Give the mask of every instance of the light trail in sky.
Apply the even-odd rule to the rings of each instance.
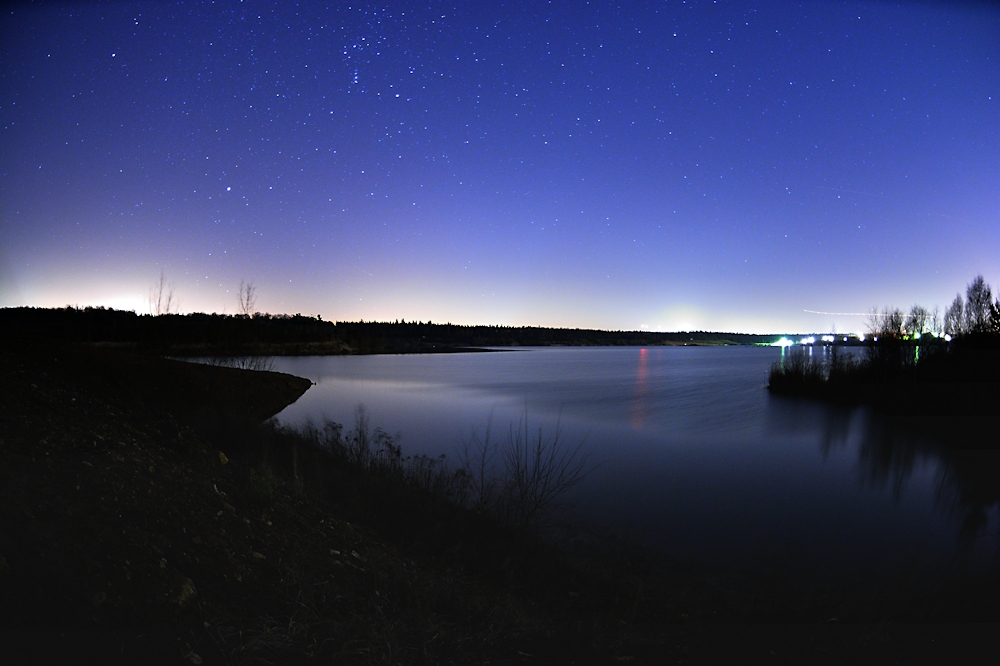
[[[879,313],[875,312],[865,313],[839,312],[813,311],[815,310],[804,309],[803,312],[815,314],[827,315],[846,316],[883,317],[890,315],[887,313]]]

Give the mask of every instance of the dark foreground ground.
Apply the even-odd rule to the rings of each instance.
[[[799,580],[700,570],[663,562],[647,553],[612,542],[572,551],[492,522],[434,497],[326,457],[303,440],[256,424],[302,394],[309,382],[285,375],[200,366],[68,344],[31,344],[21,339],[0,351],[0,655],[2,663],[377,663],[381,664],[568,663],[994,663],[1000,589],[995,580],[971,584],[945,579],[901,587],[869,581],[855,586],[827,587]]]

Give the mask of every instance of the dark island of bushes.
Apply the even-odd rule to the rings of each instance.
[[[904,414],[995,415],[1000,407],[1000,300],[993,300],[991,290],[980,275],[968,286],[965,300],[959,295],[946,312],[941,328],[931,323],[938,317],[915,305],[908,316],[897,309],[888,308],[872,316],[861,354],[852,354],[834,345],[791,347],[772,366],[767,387],[773,393],[817,398],[848,404],[868,404],[885,411]]]

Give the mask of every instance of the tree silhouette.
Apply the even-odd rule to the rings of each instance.
[[[965,329],[964,306],[961,295],[957,294],[955,299],[945,312],[944,323],[944,327],[945,333],[953,336],[963,333]]]
[[[163,269],[161,269],[159,280],[150,289],[148,300],[150,313],[155,316],[176,313],[179,308],[179,303],[175,298],[172,284],[167,283]]]
[[[244,316],[250,317],[256,313],[256,288],[252,281],[247,282],[241,281],[239,286],[238,297],[238,313]]]
[[[978,275],[967,287],[965,310],[965,332],[978,333],[988,332],[992,327],[992,311],[993,301],[991,289],[984,279],[982,275]]]
[[[904,331],[907,335],[912,336],[926,332],[930,324],[931,316],[927,309],[919,305],[913,305],[911,308],[904,325]]]

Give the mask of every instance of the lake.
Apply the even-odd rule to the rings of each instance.
[[[994,496],[975,491],[975,470],[998,462],[992,450],[955,457],[928,436],[865,411],[769,395],[764,388],[769,367],[782,353],[774,347],[547,348],[476,353],[275,358],[276,370],[312,379],[317,384],[276,417],[287,426],[332,419],[352,428],[356,406],[366,405],[372,425],[398,435],[405,454],[456,455],[460,448],[491,426],[493,437],[505,435],[526,416],[530,430],[552,436],[558,428],[565,443],[580,443],[596,469],[564,498],[564,517],[582,534],[617,534],[646,544],[665,557],[723,567],[786,572],[829,578],[880,576],[979,575],[997,565],[998,511]]]

